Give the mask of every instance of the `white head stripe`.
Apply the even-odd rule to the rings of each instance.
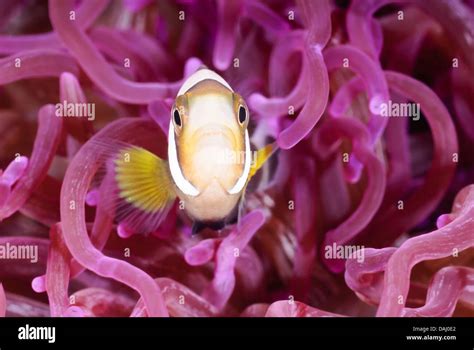
[[[236,194],[242,191],[242,190],[246,183],[247,182],[250,170],[251,162],[251,158],[250,143],[249,139],[248,130],[245,130],[245,162],[243,171],[241,176],[237,181],[233,188],[229,190],[228,191],[229,194]]]
[[[181,95],[185,93],[195,85],[200,82],[207,79],[214,80],[218,82],[233,92],[232,88],[230,86],[221,76],[214,72],[208,69],[200,69],[188,77],[181,87],[177,95]]]
[[[179,189],[185,194],[191,196],[195,196],[199,195],[199,191],[188,181],[187,181],[182,173],[180,166],[178,162],[176,144],[175,139],[175,135],[173,123],[170,121],[169,133],[168,138],[168,159],[170,170],[173,180]]]

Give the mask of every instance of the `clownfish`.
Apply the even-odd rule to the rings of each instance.
[[[150,231],[157,229],[178,197],[187,215],[193,220],[192,234],[195,234],[207,227],[217,230],[236,221],[249,181],[277,148],[274,142],[252,153],[248,129],[249,119],[249,110],[242,96],[235,92],[223,78],[212,70],[201,68],[187,78],[179,90],[171,110],[168,134],[168,159],[164,160],[144,148],[131,145],[120,150],[113,163],[114,175],[117,187],[118,206],[116,212],[122,215],[119,219],[135,229]]]

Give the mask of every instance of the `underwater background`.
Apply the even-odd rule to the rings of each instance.
[[[332,316],[474,316],[474,1],[454,0],[336,0],[266,0],[95,0],[4,0],[0,2],[0,169],[0,316],[175,316],[309,317]],[[219,73],[245,99],[250,111],[249,129],[253,150],[275,141],[279,149],[249,185],[240,222],[218,231],[210,229],[191,236],[191,223],[177,201],[157,231],[147,235],[125,229],[106,205],[110,184],[99,176],[107,148],[100,145],[110,139],[140,145],[165,158],[171,107],[182,82],[203,65]]]

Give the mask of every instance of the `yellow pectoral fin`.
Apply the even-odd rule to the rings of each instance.
[[[125,221],[130,228],[149,231],[156,229],[165,217],[176,198],[176,196],[169,172],[167,162],[161,159],[154,154],[142,148],[134,146],[130,146],[121,150],[117,155],[114,160],[115,179],[118,187],[118,194],[116,210],[116,215],[119,221]]]
[[[256,156],[253,160],[249,175],[249,179],[247,180],[250,180],[255,174],[263,165],[278,148],[277,144],[274,142],[272,143],[267,145],[257,151],[257,155]]]

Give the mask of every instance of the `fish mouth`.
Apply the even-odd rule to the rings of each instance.
[[[226,148],[234,150],[239,149],[238,134],[237,136],[236,132],[229,127],[224,125],[207,125],[199,128],[191,135],[190,140],[190,145],[193,145],[196,150],[203,147],[216,147],[221,149]]]
[[[207,129],[207,128],[202,132],[199,134],[203,137],[204,137],[211,136],[209,137],[216,136],[224,135],[226,134],[226,130],[224,128],[218,127],[214,127]]]

